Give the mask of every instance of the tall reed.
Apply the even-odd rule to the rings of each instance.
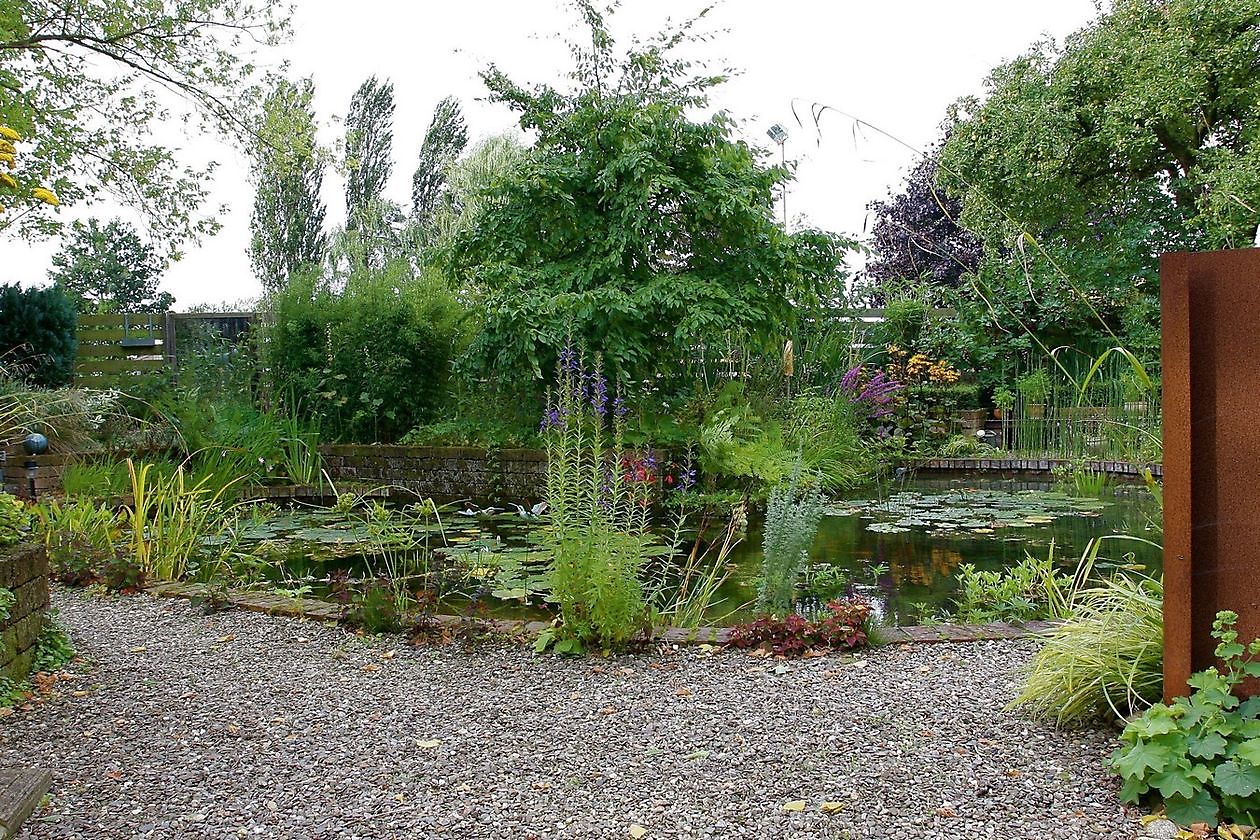
[[[185,578],[205,546],[207,538],[221,535],[228,527],[227,516],[236,505],[229,503],[229,492],[241,479],[229,480],[216,486],[208,476],[193,484],[187,479],[182,465],[168,477],[154,476],[152,463],[137,465],[129,458],[127,464],[130,480],[131,504],[123,508],[123,520],[129,532],[129,550],[148,580],[175,581]]]

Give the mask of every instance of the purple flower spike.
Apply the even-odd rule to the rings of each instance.
[[[840,389],[851,392],[856,391],[863,369],[863,365],[858,365],[853,367],[845,373],[840,382]]]
[[[567,343],[559,355],[559,363],[562,370],[567,373],[574,373],[578,371],[579,363],[578,356],[571,343]]]
[[[596,416],[602,417],[606,414],[608,399],[608,394],[607,379],[601,374],[595,372],[592,376],[591,404]]]

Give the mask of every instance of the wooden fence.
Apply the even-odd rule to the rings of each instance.
[[[182,327],[194,322],[207,323],[228,341],[240,341],[249,330],[257,315],[246,312],[225,313],[172,313],[92,314],[78,316],[78,343],[75,367],[75,385],[79,387],[128,389],[148,377],[176,381],[179,370],[178,339]]]
[[[75,365],[75,385],[80,387],[129,389],[146,377],[169,378],[172,370],[171,357],[168,353],[167,339],[172,331],[171,315],[165,313],[139,314],[97,314],[81,315],[78,319],[78,346]]]

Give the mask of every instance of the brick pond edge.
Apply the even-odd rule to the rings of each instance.
[[[981,641],[1022,639],[1048,635],[1058,626],[1056,621],[1031,621],[1023,624],[1000,622],[981,624],[941,624],[880,628],[881,643],[892,644],[961,643]],[[339,606],[319,599],[294,597],[255,591],[234,589],[215,594],[227,605],[260,613],[326,622],[337,622],[342,614]],[[514,637],[534,637],[549,626],[549,622],[533,620],[474,619],[455,615],[433,614],[430,619],[440,625],[453,628],[478,623],[493,634]],[[723,645],[730,639],[730,627],[701,627],[695,629],[671,628],[654,637],[654,641],[683,645],[694,644]],[[202,599],[208,596],[207,586],[193,583],[161,583],[148,586],[145,591],[152,596],[191,599]]]

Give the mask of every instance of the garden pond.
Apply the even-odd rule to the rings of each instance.
[[[947,618],[961,565],[991,570],[1014,565],[1028,552],[1041,556],[1052,549],[1065,570],[1074,567],[1091,538],[1123,534],[1138,538],[1107,540],[1099,562],[1159,572],[1162,564],[1157,505],[1145,488],[1125,487],[1098,499],[1075,497],[1047,486],[980,479],[910,481],[829,504],[810,556],[801,600],[808,604],[841,594],[858,594],[870,600],[877,616],[892,624],[911,624]],[[263,506],[235,532],[237,576],[291,594],[336,598],[349,585],[368,576],[424,576],[441,597],[442,611],[460,612],[475,604],[479,613],[502,618],[546,617],[547,556],[536,540],[546,520],[521,509],[469,512],[376,506],[349,512],[298,506],[285,511]],[[746,619],[756,592],[761,559],[761,522],[751,520],[727,558],[732,570],[708,616],[714,624]],[[695,527],[682,535],[688,543],[695,537]],[[721,540],[720,527],[704,535]]]

